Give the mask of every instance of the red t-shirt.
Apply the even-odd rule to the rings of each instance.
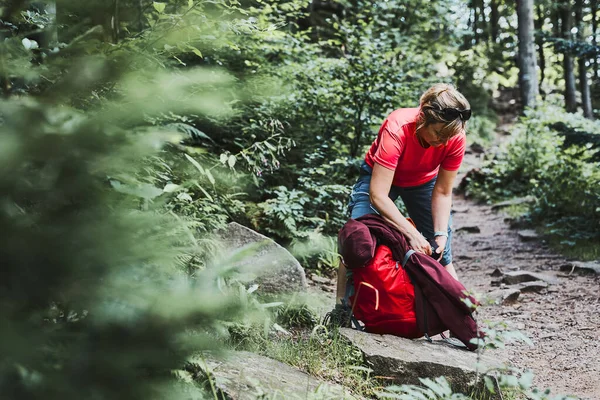
[[[382,124],[377,137],[368,151],[365,158],[366,163],[373,168],[375,162],[388,169],[395,170],[393,186],[406,187],[417,186],[425,183],[437,176],[440,166],[444,169],[450,171],[458,170],[464,157],[466,142],[466,136],[464,132],[449,139],[446,146],[423,148],[420,144],[416,135],[416,121],[420,108],[406,108],[393,111]]]

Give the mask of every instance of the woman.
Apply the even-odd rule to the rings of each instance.
[[[434,256],[454,278],[458,279],[452,263],[451,244],[451,218],[452,188],[464,155],[466,143],[465,126],[471,115],[470,105],[464,96],[449,84],[436,84],[422,95],[419,108],[398,109],[391,113],[383,123],[375,140],[368,151],[360,171],[360,176],[352,191],[349,207],[351,218],[355,219],[369,213],[378,213],[391,225],[404,234],[415,251]],[[337,286],[337,299],[339,304],[344,295],[346,283],[346,267],[340,263]],[[416,228],[403,216],[393,202],[400,196]],[[430,243],[434,243],[435,251]]]

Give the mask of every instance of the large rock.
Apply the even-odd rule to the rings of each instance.
[[[259,285],[259,292],[268,294],[297,292],[306,290],[308,286],[305,271],[297,260],[284,248],[271,239],[237,223],[233,222],[228,225],[226,230],[220,234],[231,254],[238,254],[233,258],[235,265],[256,276],[255,282]]]
[[[600,262],[594,261],[584,262],[580,262],[576,261],[562,265],[560,268],[561,271],[565,271],[570,273],[574,272],[582,274],[600,275]]]
[[[371,334],[343,327],[339,332],[354,345],[361,350],[374,375],[391,378],[390,383],[420,385],[419,378],[429,378],[433,379],[440,376],[445,376],[454,392],[468,393],[476,382],[477,353],[455,348],[440,339],[430,343],[424,339],[414,340],[402,338],[391,335],[383,335]],[[501,362],[483,353],[480,361],[479,370],[480,374],[491,368],[503,366]]]
[[[549,284],[558,284],[559,282],[555,276],[547,274],[527,271],[511,271],[504,273],[502,278],[502,282],[511,285],[527,282],[537,281],[541,281],[545,282]]]
[[[328,384],[288,365],[272,359],[249,352],[232,352],[224,359],[193,357],[188,361],[186,369],[196,381],[209,388],[215,386],[215,398],[237,400],[254,400],[260,398],[302,399],[319,398],[356,399],[347,388],[337,385]]]

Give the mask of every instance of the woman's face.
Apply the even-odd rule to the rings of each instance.
[[[420,130],[420,135],[423,141],[424,141],[431,146],[436,147],[445,146],[449,139],[448,137],[444,138],[440,133],[446,124],[442,122],[442,123],[429,124]]]

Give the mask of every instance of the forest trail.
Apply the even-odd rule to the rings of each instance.
[[[518,330],[531,338],[535,346],[531,347],[523,343],[508,344],[502,355],[514,366],[523,370],[530,369],[535,374],[534,385],[540,389],[550,388],[552,394],[570,394],[593,400],[600,400],[600,277],[586,276],[560,271],[560,266],[568,262],[564,257],[551,251],[542,240],[533,237],[526,241],[519,237],[519,230],[511,229],[505,219],[507,215],[500,210],[493,210],[491,205],[479,204],[460,195],[455,195],[454,202],[453,226],[455,233],[452,245],[455,265],[461,281],[468,289],[483,294],[500,289],[492,283],[500,279],[491,275],[497,268],[504,272],[515,271],[540,272],[554,277],[556,282],[538,292],[521,293],[517,301],[508,305],[480,307],[478,321],[506,322],[510,330]],[[457,184],[467,171],[482,164],[480,155],[468,151],[458,178]],[[510,123],[499,127],[498,132],[510,130]],[[504,140],[500,132],[497,140]]]

